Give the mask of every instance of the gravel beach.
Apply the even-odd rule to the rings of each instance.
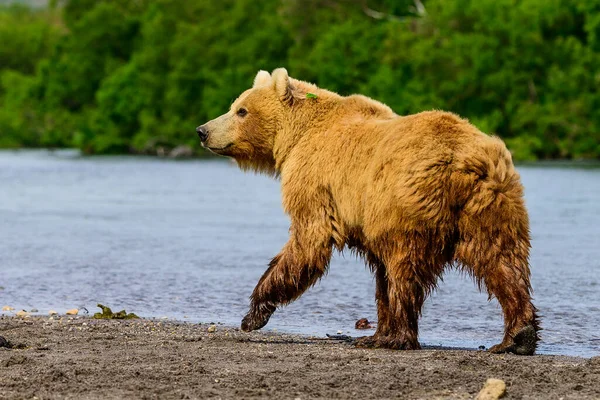
[[[153,398],[168,399],[224,398],[343,398],[474,399],[488,378],[502,379],[506,384],[505,399],[600,399],[600,356],[589,359],[563,356],[534,356],[494,355],[481,351],[447,350],[398,351],[357,349],[345,341],[275,333],[243,333],[236,328],[162,320],[97,320],[80,316],[29,317],[25,318],[2,316],[0,320],[0,335],[9,343],[0,343],[0,399],[51,399],[66,398],[89,399]]]

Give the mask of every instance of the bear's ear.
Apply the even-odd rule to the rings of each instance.
[[[253,87],[264,86],[268,85],[271,81],[271,76],[267,71],[261,70],[257,73],[257,74],[254,80]]]
[[[274,87],[277,94],[281,101],[285,103],[291,103],[293,99],[292,89],[288,73],[285,68],[279,68],[274,70],[272,74],[272,78],[274,83]]]

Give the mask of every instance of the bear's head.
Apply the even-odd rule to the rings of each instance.
[[[306,103],[308,92],[326,92],[311,84],[291,79],[285,68],[278,68],[271,74],[265,71],[259,71],[254,80],[253,87],[242,93],[233,103],[227,113],[196,128],[198,134],[204,147],[217,154],[232,157],[237,161],[241,168],[276,174],[276,153],[275,149],[278,135],[292,124],[291,117],[292,109],[296,114],[300,110],[304,110],[301,114],[306,114],[307,108],[301,103]]]

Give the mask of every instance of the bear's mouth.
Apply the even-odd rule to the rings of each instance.
[[[229,143],[229,144],[223,147],[218,147],[220,148],[214,147],[205,146],[211,151],[217,153],[222,152],[226,150],[232,146],[233,146],[233,143]]]

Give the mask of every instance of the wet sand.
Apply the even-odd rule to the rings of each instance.
[[[209,332],[209,325],[157,320],[95,320],[85,317],[38,317],[20,318],[2,316],[0,320],[0,335],[8,340],[12,348],[0,347],[0,399],[36,398],[41,399],[75,398],[80,399],[158,398],[164,399],[227,398],[342,398],[473,399],[489,377],[506,381],[506,399],[600,399],[600,356],[589,359],[563,356],[535,356],[493,355],[482,351],[448,350],[397,351],[357,349],[345,341],[272,333],[244,333],[235,328],[217,325],[215,332]]]

